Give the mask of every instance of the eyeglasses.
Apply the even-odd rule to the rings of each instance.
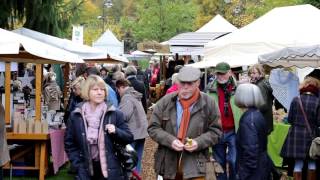
[[[181,81],[180,82],[181,86],[187,85],[190,86],[194,85],[194,84],[196,81],[187,82]]]

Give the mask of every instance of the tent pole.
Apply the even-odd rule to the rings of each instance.
[[[11,69],[11,63],[9,62],[5,62],[5,120],[6,124],[10,124],[11,120],[11,105],[10,107],[11,101]]]
[[[205,84],[204,89],[208,88],[207,87],[207,76],[208,78],[207,74],[208,72],[206,67],[205,69],[205,77],[204,82]]]

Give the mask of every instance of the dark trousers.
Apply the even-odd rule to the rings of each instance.
[[[3,170],[1,166],[0,167],[0,180],[3,180]]]
[[[106,180],[103,175],[101,170],[101,166],[99,161],[91,161],[93,162],[93,166],[94,174],[91,178],[93,180]]]

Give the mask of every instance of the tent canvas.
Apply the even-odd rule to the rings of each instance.
[[[197,30],[196,32],[232,32],[238,29],[237,28],[229,22],[220,15],[218,14],[207,23]]]
[[[320,10],[313,6],[307,4],[305,5],[301,5],[275,8],[256,20],[250,24],[234,32],[209,43],[205,46],[204,59],[205,63],[202,63],[203,67],[210,67],[215,65],[220,62],[227,62],[232,66],[252,65],[258,62],[258,56],[262,54],[267,53],[290,46],[302,46],[316,44],[320,44],[320,36],[318,35],[320,31],[320,21],[315,20],[320,18]]]
[[[293,47],[289,47],[273,52],[261,55],[258,57],[259,63],[264,64],[266,64],[272,67],[283,66],[281,67],[286,67],[295,66],[300,68],[307,67],[313,67],[315,68],[320,67],[320,45],[311,45],[313,46]]]
[[[215,40],[227,34],[236,30],[238,29],[230,23],[221,16],[218,14],[207,23],[195,32],[182,33],[177,35],[169,40],[170,50],[170,52],[174,53],[178,53],[180,55],[199,55],[203,56],[204,52],[203,54],[204,46],[209,42]]]
[[[108,29],[94,42],[93,42],[92,46],[105,52],[108,52],[117,55],[123,55],[124,53],[124,46],[123,42],[120,42],[112,32]]]
[[[2,60],[20,62],[31,62],[33,58],[36,63],[60,63],[69,62],[80,63],[84,63],[83,59],[78,55],[62,49],[50,45],[46,43],[11,32],[0,28],[0,59]]]
[[[126,59],[118,56],[117,55],[109,54],[98,49],[85,45],[79,44],[67,39],[64,39],[49,35],[35,31],[25,28],[20,28],[13,31],[14,33],[43,42],[55,47],[63,49],[70,52],[78,55],[83,59],[86,61],[107,61],[128,62]]]

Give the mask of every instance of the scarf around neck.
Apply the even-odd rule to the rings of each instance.
[[[102,116],[106,110],[107,109],[107,105],[104,102],[99,104],[95,109],[96,110],[93,110],[89,102],[85,102],[82,107],[82,109],[85,121],[87,124],[87,130],[86,132],[87,140],[91,147],[91,150],[93,158],[97,158],[98,154],[98,140],[100,123]]]
[[[222,89],[224,93],[224,114],[227,118],[229,115],[229,101],[231,96],[233,92],[235,87],[234,83],[233,83],[231,78],[229,78],[229,79],[226,83],[222,84],[218,83],[218,87],[219,85]]]
[[[180,98],[179,100],[181,105],[183,109],[183,113],[182,115],[180,127],[178,132],[178,136],[177,136],[179,140],[183,143],[185,142],[186,135],[189,124],[190,118],[190,109],[189,109],[198,99],[200,95],[200,91],[197,87],[197,89],[194,94],[193,94],[191,98],[187,99],[188,100],[182,99]]]

